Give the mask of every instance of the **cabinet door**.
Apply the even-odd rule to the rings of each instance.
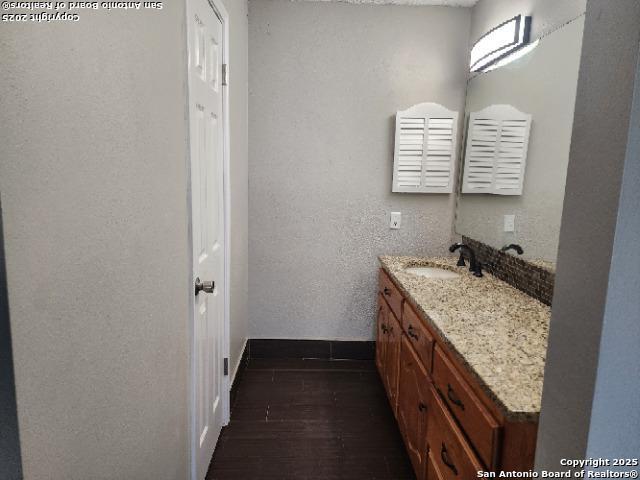
[[[377,318],[376,353],[376,365],[384,383],[385,380],[385,354],[386,350],[388,325],[387,324],[387,312],[388,308],[385,301],[379,293],[378,298]]]
[[[413,347],[415,352],[419,357],[427,372],[431,374],[433,361],[434,339],[422,320],[414,311],[406,301],[403,306],[402,323],[402,329],[407,335],[409,341]]]
[[[388,327],[386,349],[385,354],[385,382],[389,399],[395,415],[397,416],[397,402],[398,380],[401,340],[401,327],[393,312],[389,308],[388,313]]]
[[[427,430],[427,413],[429,393],[429,380],[426,370],[407,337],[403,334],[400,356],[400,365],[398,395],[398,423],[404,439],[406,447],[412,462],[417,479],[423,478],[426,466],[427,446],[426,440]]]
[[[477,472],[485,470],[440,396],[436,391],[432,389],[429,401],[429,427],[427,435],[427,443],[434,463],[444,480],[464,480],[477,478]]]

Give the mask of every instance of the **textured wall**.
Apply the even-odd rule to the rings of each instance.
[[[230,371],[234,376],[248,335],[248,17],[248,7],[247,0],[224,0],[230,19],[229,31],[230,35],[229,89],[230,99],[230,152],[231,156],[230,169],[231,194],[230,257],[231,268],[230,303]]]
[[[249,2],[250,77],[249,166],[249,246],[250,338],[372,339],[378,254],[443,254],[451,238],[453,195],[391,194],[395,111],[426,101],[440,102],[450,109],[463,110],[471,9],[437,7],[361,6],[333,3],[299,3],[280,0],[258,0]],[[403,227],[397,231],[388,230],[389,211],[403,212]]]
[[[594,400],[598,363],[602,362],[604,376],[612,371],[612,358],[630,358],[623,370],[614,369],[615,377],[597,379],[603,387],[609,382],[618,381],[618,391],[633,391],[636,411],[614,410],[624,405],[623,399],[604,407],[610,411],[606,417],[600,417],[594,427],[602,429],[603,422],[612,421],[606,436],[620,432],[617,442],[637,442],[637,387],[637,325],[620,344],[615,344],[616,329],[633,320],[621,318],[607,326],[609,302],[614,316],[637,306],[637,270],[633,270],[637,258],[623,253],[632,277],[615,257],[612,263],[624,166],[628,142],[637,143],[637,121],[631,118],[631,107],[637,70],[640,36],[640,3],[626,1],[588,0],[572,140],[559,245],[558,260],[536,456],[536,469],[557,469],[561,458],[585,458],[594,405],[606,398],[601,395]],[[628,281],[620,293],[635,292],[626,296],[626,306],[614,292],[608,298],[608,289]],[[633,221],[634,216],[625,211],[627,220]],[[625,234],[634,234],[630,224]],[[627,336],[627,331],[619,330],[618,335]],[[624,456],[621,448],[615,456]],[[635,174],[629,171],[629,182]],[[624,436],[633,433],[633,440]],[[635,148],[628,151],[632,157]]]
[[[0,35],[3,66],[0,79],[3,122],[0,145],[0,174],[19,423],[25,479],[183,479],[187,473],[188,409],[188,340],[187,315],[190,296],[187,245],[185,86],[186,67],[183,6],[167,2],[160,12],[86,12],[77,24],[3,25]]]
[[[584,19],[580,17],[569,24],[542,39],[537,48],[524,57],[502,68],[476,76],[468,82],[466,112],[474,112],[495,104],[507,104],[532,115],[532,121],[523,193],[517,196],[464,194],[459,197],[455,231],[498,248],[510,243],[519,243],[524,249],[524,258],[551,261],[556,260],[567,167],[572,129]],[[515,214],[516,232],[504,233],[504,218],[505,214]]]
[[[0,192],[2,199],[10,309],[22,457],[26,479],[185,479],[188,471],[188,391],[189,369],[188,308],[192,294],[188,259],[186,104],[186,51],[183,2],[165,2],[162,12],[85,12],[76,24],[2,25],[0,43],[3,66],[0,72],[0,110],[4,120],[0,140]],[[232,172],[232,359],[236,364],[247,330],[247,34],[246,1],[228,0],[231,23],[231,72]]]
[[[549,32],[582,14],[585,10],[586,0],[480,0],[473,8],[473,12],[470,43],[474,43],[484,34],[504,21],[518,14],[529,15],[533,16],[531,38],[536,38]]]

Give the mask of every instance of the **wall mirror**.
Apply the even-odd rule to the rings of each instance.
[[[457,234],[473,238],[498,249],[507,244],[517,243],[525,250],[521,258],[554,270],[557,251],[571,138],[584,23],[583,15],[542,37],[534,49],[514,62],[491,71],[471,75],[467,85],[465,138],[468,133],[469,120],[475,113],[496,105],[507,106],[531,116],[525,170],[522,185],[517,194],[471,193],[462,188],[467,147],[460,157],[460,177],[458,191],[455,229]],[[466,137],[461,145],[468,144]]]

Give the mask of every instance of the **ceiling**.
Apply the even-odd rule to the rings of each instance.
[[[395,5],[434,6],[432,5],[459,7],[472,7],[480,0],[296,0],[299,1],[316,1],[335,2],[357,4]]]

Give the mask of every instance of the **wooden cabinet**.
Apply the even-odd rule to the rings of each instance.
[[[398,381],[400,352],[401,326],[381,294],[378,300],[376,354],[376,364],[383,383],[395,415],[396,414]]]
[[[469,385],[456,370],[452,363],[448,360],[440,347],[436,347],[434,356],[433,379],[436,387],[450,411],[461,426],[477,451],[484,464],[491,468],[495,467],[500,428],[497,422],[473,391]]]
[[[395,416],[397,416],[397,398],[398,386],[401,337],[401,329],[399,321],[396,318],[393,311],[389,311],[388,321],[389,327],[387,334],[387,342],[385,356],[385,384],[390,402]]]
[[[426,371],[431,372],[432,368],[434,344],[434,338],[422,321],[409,305],[405,302],[403,306],[402,325],[403,330],[406,334],[411,345],[420,359]]]
[[[398,423],[409,455],[418,478],[423,478],[423,472],[426,464],[427,446],[426,442],[429,387],[427,371],[413,348],[407,336],[403,334],[400,356],[400,369],[398,389],[397,414]]]
[[[376,363],[418,479],[425,480],[465,480],[477,477],[477,471],[525,471],[533,468],[536,440],[537,422],[508,420],[450,350],[446,343],[435,334],[430,324],[418,313],[382,268],[379,275],[379,287],[377,316]]]
[[[427,464],[426,479],[429,480],[444,480],[444,477],[436,465],[433,456],[433,452],[430,451],[428,454]]]
[[[432,394],[428,420],[431,427],[428,431],[428,446],[432,456],[434,464],[442,474],[443,480],[464,480],[477,478],[477,472],[485,469],[466,440],[462,432],[455,422],[438,393],[432,389]]]
[[[379,278],[380,292],[388,304],[392,312],[395,314],[396,318],[400,319],[402,314],[402,310],[403,296],[394,284],[393,282],[383,270],[380,270]]]
[[[386,334],[388,329],[387,321],[388,313],[388,307],[381,294],[378,294],[376,330],[377,328],[376,340],[375,359],[377,368],[382,378],[384,379],[384,369],[386,365],[385,360],[386,347],[387,343],[387,338]]]

